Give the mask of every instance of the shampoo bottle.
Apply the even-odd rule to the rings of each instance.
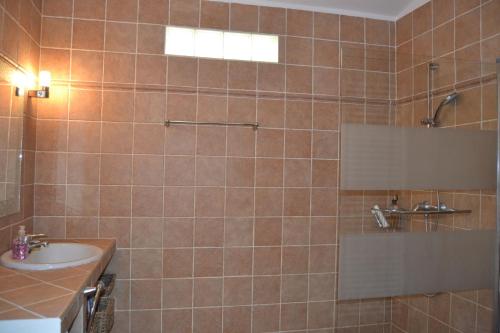
[[[23,260],[27,257],[29,248],[25,229],[24,225],[20,226],[18,232],[18,236],[13,240],[12,247],[12,258],[18,260]]]

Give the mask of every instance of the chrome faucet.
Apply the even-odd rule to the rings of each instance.
[[[27,237],[28,247],[28,251],[30,254],[32,250],[37,248],[46,247],[50,244],[49,243],[48,241],[41,241],[40,238],[46,238],[48,237],[44,234],[33,234],[25,236]]]

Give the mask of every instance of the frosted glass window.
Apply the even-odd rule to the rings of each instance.
[[[224,33],[224,59],[245,60],[249,61],[252,60],[252,34],[236,33]]]
[[[277,63],[279,59],[279,37],[274,35],[228,32],[215,30],[198,29],[184,28],[170,26],[166,28],[165,54],[172,55],[233,60],[264,62],[272,62]]]
[[[224,36],[223,32],[219,31],[209,30],[197,30],[195,33],[195,54],[197,57],[214,58],[223,58],[224,54]]]
[[[193,56],[195,55],[195,29],[172,27],[167,27],[166,34],[165,53],[170,55]]]
[[[278,62],[279,58],[279,40],[278,36],[266,35],[252,34],[252,60],[262,62]]]

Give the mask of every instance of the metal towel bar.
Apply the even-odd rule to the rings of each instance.
[[[84,295],[94,295],[94,300],[91,307],[88,319],[86,329],[86,333],[91,328],[95,317],[98,305],[103,293],[105,292],[105,286],[103,282],[99,281],[95,287],[86,288],[83,292]]]
[[[166,121],[165,122],[165,126],[170,127],[168,126],[175,125],[198,125],[211,126],[209,125],[216,126],[232,126],[247,127],[251,127],[255,130],[257,130],[260,124],[256,123],[233,123],[211,122],[202,122],[186,121],[182,121],[168,120]]]

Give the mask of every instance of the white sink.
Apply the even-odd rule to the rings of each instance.
[[[46,270],[59,269],[77,266],[89,263],[100,259],[103,253],[101,249],[92,245],[76,243],[49,243],[48,247],[43,247],[32,251],[25,260],[17,260],[12,258],[11,251],[8,251],[3,254],[0,259],[1,264],[10,268],[24,270]]]

